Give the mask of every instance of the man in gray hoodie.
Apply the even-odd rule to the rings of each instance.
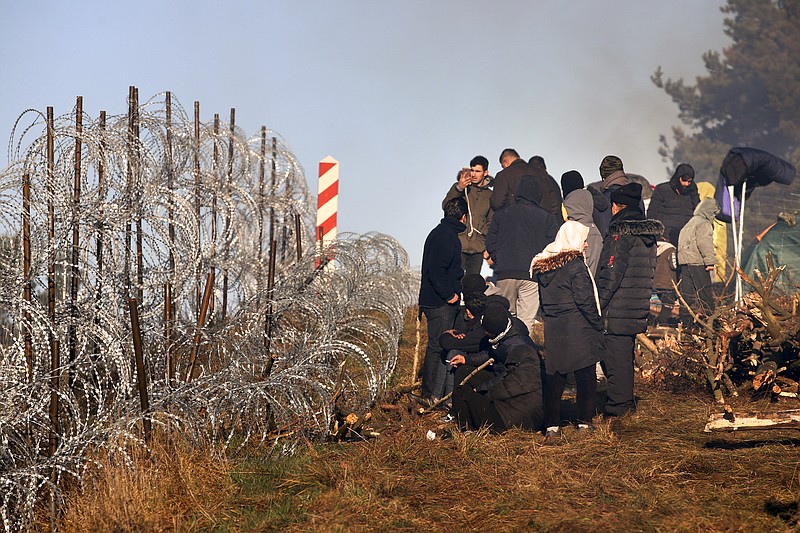
[[[715,268],[716,258],[713,240],[713,219],[719,211],[717,203],[713,198],[706,198],[700,202],[694,210],[693,216],[680,231],[678,242],[678,262],[680,266],[680,294],[695,312],[710,313],[714,308],[713,296],[711,290],[711,274]],[[682,312],[682,320],[687,326],[691,319],[686,312]]]

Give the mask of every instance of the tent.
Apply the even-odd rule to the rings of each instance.
[[[785,265],[785,270],[776,283],[776,287],[784,292],[793,293],[800,290],[800,225],[795,224],[795,216],[779,217],[777,222],[770,227],[745,249],[742,255],[742,271],[749,276],[753,275],[754,269],[758,269],[762,274],[766,274],[767,270],[766,253],[772,253],[775,266]]]

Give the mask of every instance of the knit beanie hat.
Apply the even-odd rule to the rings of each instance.
[[[613,155],[609,155],[604,157],[599,168],[600,172],[600,176],[604,179],[613,173],[617,171],[624,171],[623,166],[622,160],[618,157]]]
[[[584,188],[584,181],[581,174],[576,170],[571,170],[561,175],[561,185],[563,198],[566,198],[572,191]]]
[[[492,337],[496,337],[502,333],[508,328],[511,317],[509,310],[497,303],[489,303],[485,308],[481,322],[485,331]]]
[[[505,297],[499,294],[493,294],[487,296],[487,305],[494,303],[494,304],[498,304],[505,308],[506,310],[510,310],[510,304],[509,300]]]
[[[485,279],[479,274],[476,273],[472,274],[466,274],[462,279],[462,291],[465,297],[474,294],[483,294],[486,287]]]
[[[634,182],[622,186],[612,191],[610,195],[611,201],[617,204],[628,206],[638,206],[641,200],[642,188],[641,184]]]

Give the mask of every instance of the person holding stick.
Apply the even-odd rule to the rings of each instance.
[[[494,432],[500,432],[513,427],[537,431],[541,429],[543,418],[541,371],[539,354],[521,322],[512,317],[507,307],[497,302],[493,302],[486,305],[481,322],[488,336],[494,358],[491,370],[482,369],[469,379],[465,380],[475,369],[475,365],[485,362],[471,359],[468,365],[464,355],[457,355],[450,360],[450,364],[456,367],[455,380],[456,386],[453,393],[451,414],[455,417],[460,429],[465,430],[487,427]]]

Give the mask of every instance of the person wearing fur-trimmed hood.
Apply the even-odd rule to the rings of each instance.
[[[607,396],[605,410],[607,415],[616,416],[635,410],[634,391],[634,359],[633,355],[636,334],[646,331],[650,307],[650,299],[656,264],[656,241],[663,231],[663,224],[656,220],[645,219],[640,205],[642,186],[637,183],[628,183],[611,192],[612,216],[601,254],[597,277],[597,284],[605,334],[604,341],[603,368],[607,377]]]
[[[546,246],[544,250],[535,256],[531,264],[531,274],[535,275],[540,287],[541,309],[544,325],[546,379],[544,385],[545,426],[549,437],[559,434],[561,421],[560,404],[568,374],[574,371],[576,380],[577,421],[579,429],[589,428],[596,409],[595,403],[596,387],[595,365],[602,350],[602,325],[597,290],[583,254],[590,228],[574,220],[568,220],[560,228],[554,241]]]

